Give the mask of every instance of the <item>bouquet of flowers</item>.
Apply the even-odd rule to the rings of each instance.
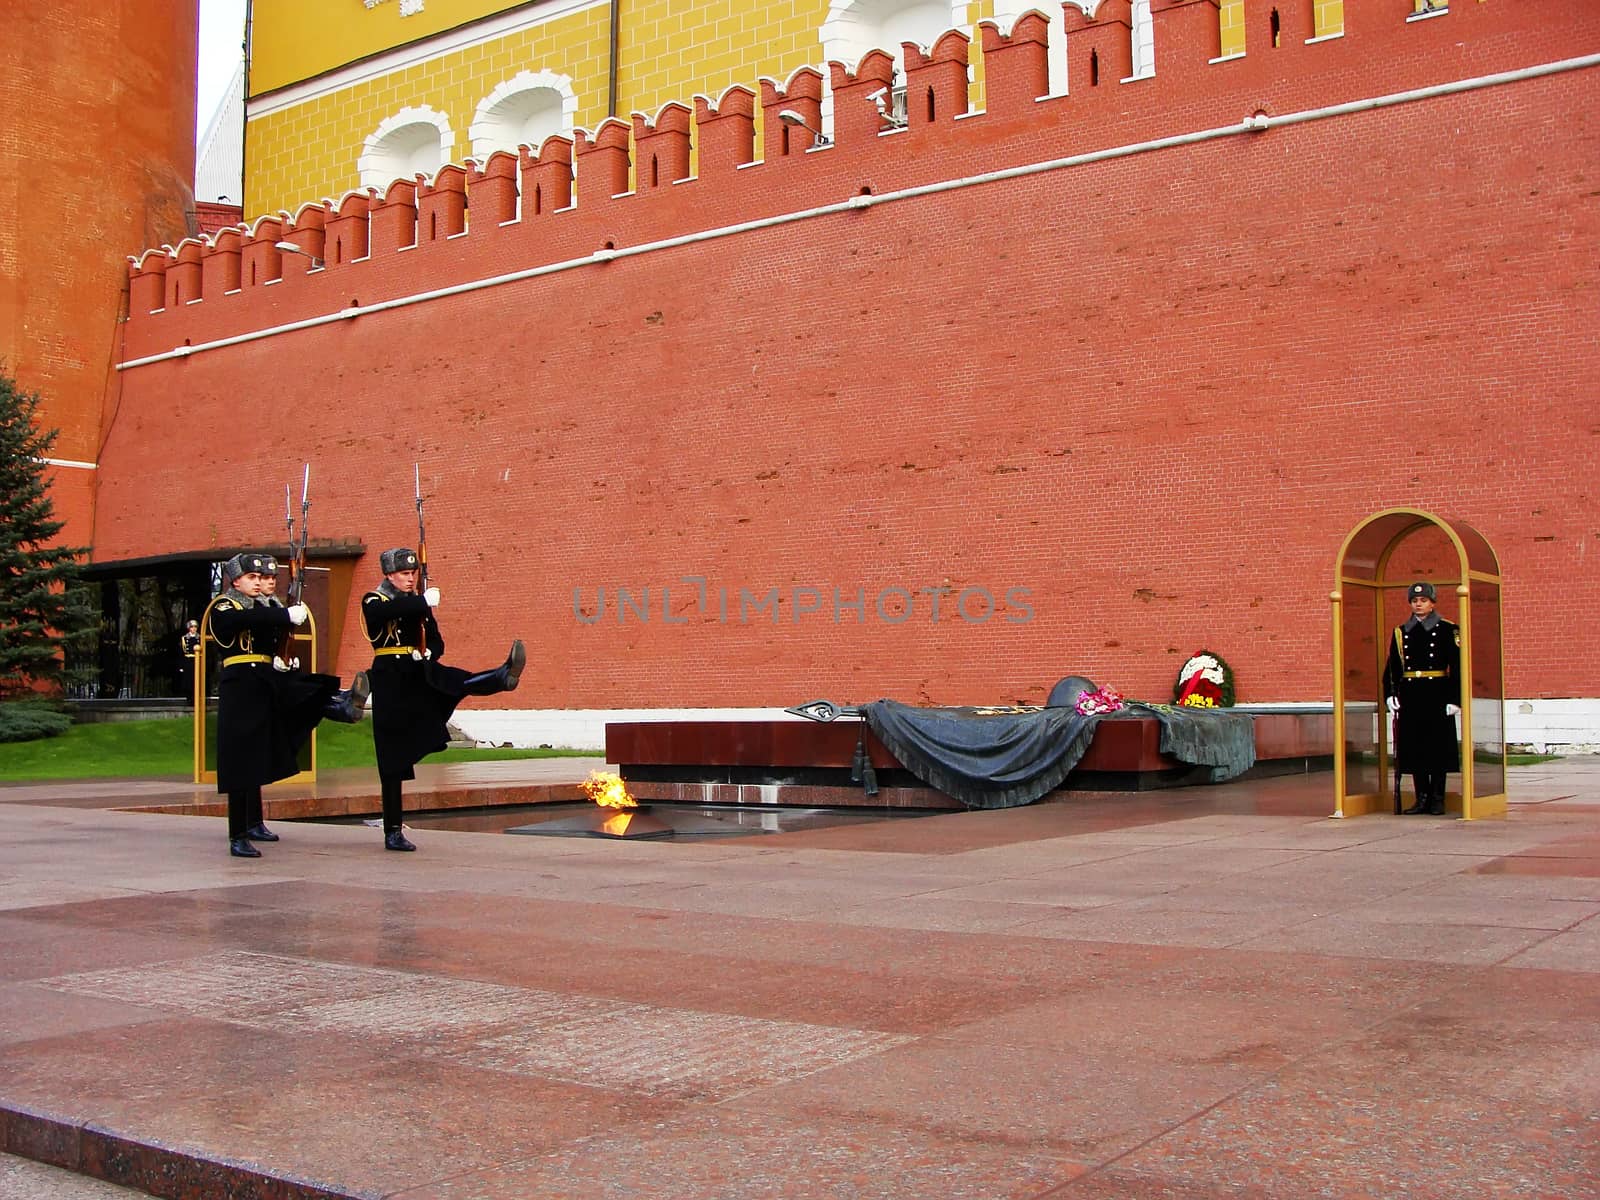
[[[1107,685],[1094,690],[1083,692],[1076,701],[1076,711],[1081,715],[1093,715],[1110,713],[1126,708],[1125,702],[1119,694]]]

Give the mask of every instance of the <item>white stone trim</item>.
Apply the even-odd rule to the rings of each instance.
[[[1131,7],[1131,53],[1132,70],[1129,79],[1123,82],[1153,77],[1156,73],[1154,32],[1149,0],[1132,0]]]
[[[497,150],[515,151],[519,143],[505,144],[494,138],[494,121],[490,115],[493,109],[515,96],[538,90],[551,90],[561,97],[561,120],[559,128],[547,132],[530,144],[535,151],[551,133],[571,136],[579,105],[571,77],[541,69],[537,71],[524,70],[497,85],[478,105],[467,133],[473,158],[482,163]]]
[[[499,745],[508,742],[517,747],[551,746],[560,748],[597,749],[604,747],[606,723],[655,721],[806,720],[775,708],[656,708],[648,709],[456,710],[450,723],[473,740]]]
[[[92,470],[98,470],[97,463],[78,460],[70,460],[45,457],[33,460],[44,464],[60,468]]]
[[[247,100],[247,120],[254,120],[405,68],[432,61],[471,47],[494,41],[577,12],[608,5],[609,0],[554,0],[546,3],[500,15],[330,71],[313,79],[287,85],[260,98]]]
[[[1600,699],[1594,698],[1508,700],[1505,705],[1504,734],[1506,744],[1535,753],[1573,754],[1600,752]]]
[[[446,115],[426,105],[405,107],[381,121],[376,129],[365,139],[357,164],[361,186],[383,188],[397,178],[412,179],[417,172],[400,173],[393,170],[390,156],[382,152],[382,145],[391,135],[408,128],[429,124],[437,130],[439,141],[439,162],[426,172],[430,177],[442,166],[455,160],[455,136]]]

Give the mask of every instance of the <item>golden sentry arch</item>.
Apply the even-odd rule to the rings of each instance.
[[[1339,551],[1332,593],[1336,819],[1392,809],[1393,802],[1390,724],[1382,702],[1381,679],[1390,630],[1406,617],[1405,590],[1414,579],[1428,579],[1439,589],[1439,611],[1460,626],[1462,691],[1460,726],[1462,767],[1459,789],[1447,792],[1446,808],[1466,820],[1506,814],[1502,584],[1498,559],[1488,541],[1467,523],[1414,508],[1389,508],[1367,517],[1347,535]]]

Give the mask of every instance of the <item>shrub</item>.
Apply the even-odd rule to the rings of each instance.
[[[59,736],[71,726],[71,718],[47,703],[36,701],[0,702],[0,743],[29,741],[49,737]]]

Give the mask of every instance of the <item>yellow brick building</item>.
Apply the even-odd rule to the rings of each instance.
[[[609,115],[654,114],[665,102],[719,94],[733,83],[753,87],[762,76],[783,80],[800,66],[855,60],[870,48],[896,49],[902,39],[929,45],[945,28],[962,28],[975,38],[977,21],[994,18],[1004,28],[1031,5],[1011,0],[539,0],[253,0],[250,23],[244,207],[248,217],[298,206],[472,157],[597,125]],[[1245,52],[1249,22],[1265,0],[1220,0],[1217,41],[1221,58]],[[1135,77],[1156,73],[1149,23],[1151,0],[1131,0],[1127,7]],[[1313,0],[1317,35],[1336,36],[1342,29],[1342,0]],[[1052,92],[1067,91],[1062,52],[1052,52]],[[1058,8],[1046,3],[1054,38],[1062,38]],[[1109,0],[1068,0],[1092,15]],[[983,66],[975,48],[973,78],[981,100]]]

